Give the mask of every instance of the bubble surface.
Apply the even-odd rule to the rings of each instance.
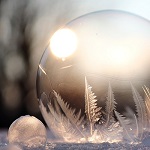
[[[55,44],[58,46],[48,46],[43,55],[40,62],[37,75],[37,94],[39,101],[42,114],[47,124],[54,134],[59,140],[70,142],[93,142],[97,143],[102,142],[116,142],[121,141],[125,138],[133,142],[136,138],[140,141],[143,137],[144,132],[148,130],[149,124],[145,116],[149,115],[145,103],[149,103],[145,99],[149,93],[150,81],[150,58],[150,25],[149,21],[143,18],[126,12],[111,10],[107,10],[90,13],[73,20],[56,32],[64,30],[63,31],[68,30],[76,36],[76,40],[75,44],[71,44],[70,40],[66,38],[69,46],[63,45],[63,41],[65,37],[60,34],[57,43],[57,38],[55,38]],[[65,51],[70,49],[74,51],[65,56]],[[130,128],[124,117],[129,118]],[[128,110],[123,118],[121,114],[126,111]],[[148,126],[141,125],[140,122],[148,124]],[[137,135],[133,134],[136,130]],[[50,38],[53,39],[55,34]],[[140,128],[137,132],[137,127]],[[56,49],[57,54],[54,53]]]

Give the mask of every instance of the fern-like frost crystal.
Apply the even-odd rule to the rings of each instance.
[[[150,93],[148,87],[142,87],[147,97],[145,103],[141,96],[132,84],[131,85],[132,93],[136,108],[137,114],[135,114],[129,107],[126,114],[131,117],[129,118],[124,117],[123,115],[116,111],[117,104],[114,97],[114,93],[111,86],[110,81],[108,85],[108,90],[106,99],[105,114],[102,110],[102,107],[98,106],[96,96],[92,90],[92,87],[88,83],[87,79],[85,77],[85,116],[81,109],[77,112],[76,109],[71,107],[69,103],[65,102],[62,98],[57,92],[53,90],[54,99],[54,103],[52,103],[50,98],[43,92],[41,96],[40,107],[41,111],[46,120],[49,127],[52,131],[56,137],[58,139],[62,141],[69,142],[92,142],[96,143],[107,142],[120,142],[124,140],[128,141],[132,143],[142,140],[143,135],[145,131],[145,128],[149,126],[149,120],[145,117],[149,115],[149,97]],[[44,106],[45,101],[49,105]]]
[[[108,91],[106,105],[106,122],[105,126],[107,127],[108,125],[114,121],[114,117],[113,114],[114,112],[112,111],[116,110],[116,104],[117,104],[114,97],[114,92],[113,94],[112,88],[110,83],[109,81]]]
[[[97,106],[97,102],[96,104],[97,100],[95,94],[93,93],[91,89],[92,87],[89,85],[88,84],[86,78],[85,79],[85,112],[90,125],[90,132],[92,136],[94,130],[93,128],[95,123],[99,121],[100,119],[101,111],[100,113],[101,108]]]

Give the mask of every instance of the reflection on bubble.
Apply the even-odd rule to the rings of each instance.
[[[50,47],[52,51],[53,54],[60,58],[65,58],[72,54],[74,54],[72,53],[76,50],[77,44],[77,38],[74,32],[68,29],[62,29],[58,30],[57,32],[55,32],[50,41]]]

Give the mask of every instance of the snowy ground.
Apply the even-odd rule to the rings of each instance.
[[[48,143],[49,147],[48,145],[48,149],[64,150],[89,150],[87,149],[92,150],[130,150],[128,149],[133,150],[149,150],[150,148],[150,147],[142,145],[143,144],[137,145],[121,144],[108,144],[110,143],[96,144],[89,143],[81,144],[73,144],[75,143],[69,144],[64,143],[54,144],[54,143],[52,144]]]
[[[104,143],[100,144],[86,143],[82,144],[72,143],[57,143],[51,142],[50,138],[49,140],[48,138],[47,143],[45,150],[150,150],[150,135],[149,138],[145,139],[142,144],[133,145],[129,144],[116,144]],[[6,136],[7,138],[7,133],[6,129],[5,131],[0,130],[0,150],[7,150],[9,149],[5,149],[6,145],[8,144],[7,140]],[[49,133],[48,136],[49,137],[50,137]]]

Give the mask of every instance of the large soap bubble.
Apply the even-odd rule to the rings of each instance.
[[[109,10],[107,11],[99,11],[84,15],[70,22],[54,33],[54,34],[50,39],[50,43],[44,53],[39,65],[37,77],[37,93],[42,114],[49,127],[56,137],[60,140],[68,142],[118,142],[123,140],[127,140],[131,142],[141,141],[145,137],[145,133],[149,131],[149,123],[148,119],[150,102],[149,104],[150,70],[150,25],[149,21],[141,17],[126,12]]]

